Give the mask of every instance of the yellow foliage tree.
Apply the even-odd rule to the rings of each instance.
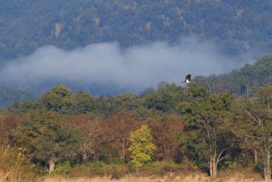
[[[130,153],[130,159],[131,157],[130,163],[133,168],[138,169],[142,167],[146,162],[151,161],[151,158],[153,153],[156,148],[156,147],[152,142],[152,137],[150,128],[146,125],[143,125],[141,128],[131,133],[129,137],[129,140],[131,144],[129,148],[128,149]]]

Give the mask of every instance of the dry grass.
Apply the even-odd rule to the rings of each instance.
[[[219,179],[221,179],[217,181],[222,182],[262,182],[263,180],[262,176],[258,173],[255,172],[251,169],[247,169],[249,170],[243,169],[245,170],[237,171],[232,171],[234,170],[226,171],[222,172],[224,173],[219,174]]]
[[[160,177],[156,176],[152,177],[139,177],[131,176],[127,176],[120,179],[112,179],[109,177],[103,177],[85,178],[72,178],[54,177],[47,178],[42,182],[181,182],[186,181],[195,182],[199,182],[199,178],[201,181],[202,177],[199,176],[189,177],[182,178],[181,176],[167,177],[168,176]],[[203,181],[207,181],[207,182],[209,181],[205,180]]]
[[[35,181],[36,175],[33,170],[34,166],[31,166],[28,162],[23,153],[24,151],[21,149],[15,149],[8,146],[0,148],[0,182],[3,181],[12,181],[18,182],[16,181],[24,182],[28,182]]]
[[[137,176],[126,176],[120,179],[112,179],[109,177],[104,177],[82,178],[66,178],[58,176],[54,177],[47,177],[40,181],[45,182],[261,182],[263,181],[261,177],[261,176],[251,173],[253,174],[246,174],[239,172],[238,173],[234,172],[233,173],[221,174],[218,179],[211,180],[207,175],[200,173],[195,173],[179,174],[177,175],[173,173],[169,173],[168,175],[160,176],[139,177]]]

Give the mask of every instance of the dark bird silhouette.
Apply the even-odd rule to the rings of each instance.
[[[190,83],[191,81],[191,74],[189,74],[185,77],[185,81],[183,82],[187,83]]]

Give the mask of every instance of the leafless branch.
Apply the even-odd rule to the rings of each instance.
[[[261,125],[261,121],[254,117],[249,111],[245,110],[245,112],[257,123],[255,124]]]

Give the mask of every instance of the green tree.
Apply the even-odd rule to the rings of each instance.
[[[161,84],[160,88],[158,90],[154,91],[148,92],[144,95],[143,96],[144,102],[144,106],[150,109],[155,109],[164,112],[174,112],[176,111],[176,107],[182,98],[181,89],[181,88],[177,86],[173,83],[169,84]]]
[[[83,113],[88,113],[92,111],[93,105],[94,103],[93,98],[90,94],[86,92],[80,91],[73,93],[72,90],[63,85],[59,85],[52,88],[51,91],[43,95],[37,102],[33,104],[34,103],[29,104],[29,106],[25,104],[20,106],[18,110],[18,108],[14,107],[10,109],[16,110],[17,109],[17,112],[21,110],[24,111],[28,111],[32,109],[39,108],[44,108],[48,110],[57,112],[62,114],[66,114],[73,115]],[[26,108],[31,108],[26,110],[24,106],[26,106]]]
[[[240,121],[239,125],[236,125],[240,127],[239,128],[240,137],[243,133],[244,140],[251,143],[254,143],[255,147],[254,148],[260,153],[263,158],[263,167],[264,165],[263,171],[264,177],[266,181],[271,181],[271,165],[270,167],[271,159],[272,137],[272,106],[271,108],[272,102],[272,86],[270,85],[265,87],[261,88],[257,91],[256,97],[247,100],[244,110],[247,117],[245,120],[250,122]],[[255,156],[257,153],[255,150]]]
[[[71,110],[72,106],[72,97],[73,93],[70,89],[63,85],[59,85],[52,88],[51,91],[42,96],[38,101],[38,105],[42,108],[46,108],[45,109],[57,112],[66,113]]]
[[[156,147],[152,142],[152,137],[151,132],[148,126],[147,125],[143,125],[141,128],[131,133],[129,137],[129,140],[131,143],[130,147],[128,149],[131,154],[130,156],[131,158],[130,162],[133,168],[137,169],[142,167],[146,162],[151,161],[151,159],[152,155],[156,148]]]
[[[100,97],[94,100],[94,108],[92,112],[93,113],[96,115],[100,116],[99,117],[108,119],[116,113],[126,109],[129,110],[135,110],[139,108],[142,104],[142,99],[139,97],[133,94],[129,93],[121,95],[112,97]]]
[[[188,150],[189,156],[191,155],[195,160],[200,161],[207,161],[209,165],[209,172],[211,177],[216,177],[218,169],[218,164],[227,157],[226,152],[228,150],[231,148],[233,141],[233,135],[231,131],[228,126],[231,121],[231,109],[234,98],[231,94],[224,93],[217,95],[211,95],[204,89],[197,87],[187,89],[187,93],[189,100],[189,102],[180,103],[181,111],[188,123],[186,128],[181,137],[181,142],[182,150]],[[203,167],[207,167],[205,162]]]
[[[82,113],[87,113],[91,112],[91,111],[93,107],[93,98],[90,94],[86,92],[78,91],[73,95],[73,99],[72,102],[73,106],[70,112],[71,113],[77,114]]]
[[[76,151],[79,147],[80,133],[75,130],[65,127],[64,124],[61,124],[61,119],[59,115],[55,112],[43,110],[36,110],[28,114],[27,114],[21,119],[20,124],[18,128],[13,135],[15,141],[17,146],[21,147],[26,148],[27,152],[32,158],[33,161],[37,161],[41,163],[46,163],[49,168],[49,173],[54,171],[55,162],[61,159],[70,158],[76,156]]]

